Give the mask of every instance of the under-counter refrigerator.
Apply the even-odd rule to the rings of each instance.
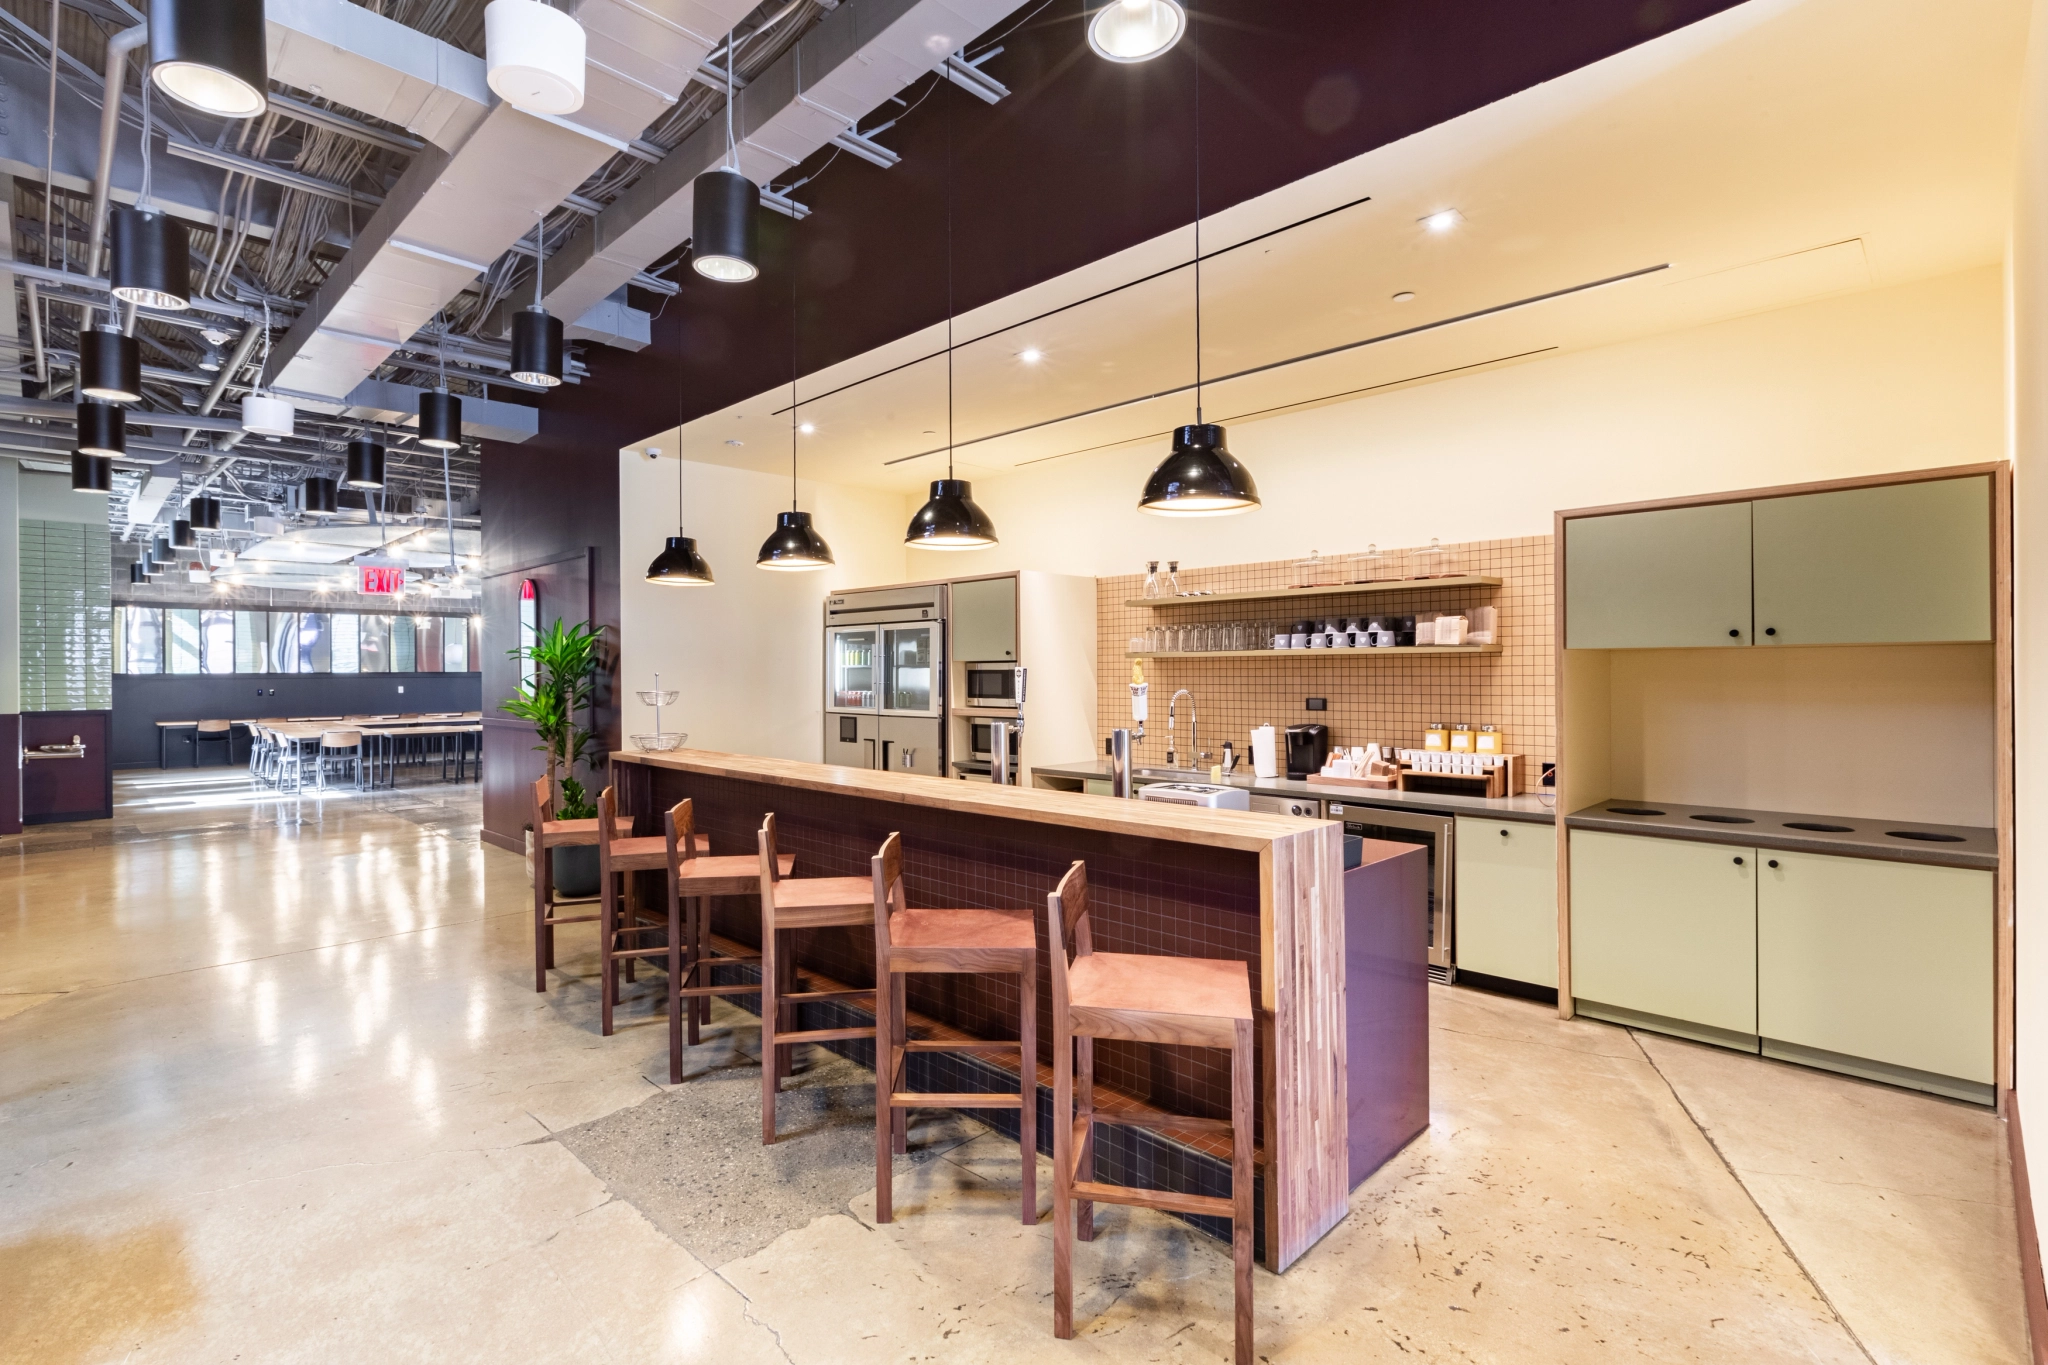
[[[826,763],[939,776],[944,773],[944,659],[946,586],[928,585],[837,594],[827,599],[825,613],[825,726],[823,754]]]

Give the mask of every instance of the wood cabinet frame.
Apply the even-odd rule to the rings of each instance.
[[[1994,677],[1995,810],[1999,860],[1996,876],[1994,951],[1994,1071],[1998,1113],[2008,1113],[2013,1082],[2014,999],[2014,818],[2011,465],[1998,461],[1558,511],[1554,513],[1553,544],[1554,619],[1553,623],[1554,717],[1558,763],[1557,867],[1559,1016],[1569,1020],[1574,1014],[1570,953],[1570,852],[1566,816],[1588,803],[1570,796],[1572,734],[1567,705],[1566,522],[1576,519],[1687,507],[1755,501],[1817,493],[1980,476],[1991,478],[1992,614]]]

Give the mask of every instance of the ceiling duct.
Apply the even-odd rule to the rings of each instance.
[[[416,43],[421,36],[341,0],[286,0],[272,6],[273,72],[281,81],[318,83],[327,97],[399,122],[433,141],[411,164],[276,350],[271,380],[280,388],[336,396],[348,394],[531,228],[534,214],[560,204],[609,159],[629,146],[678,96],[718,39],[754,6],[747,0],[583,0],[571,11],[587,36],[586,94],[581,110],[562,118],[533,116],[489,97],[483,61],[437,41],[430,53]],[[306,72],[295,79],[277,50],[279,13],[309,17],[359,36],[353,62],[379,57],[388,86],[399,69],[399,47],[419,56],[414,81],[441,80],[447,89],[472,92],[487,110],[464,137],[455,117],[439,132],[391,113],[375,79],[338,82]],[[302,31],[289,29],[291,47]]]
[[[857,120],[919,79],[943,68],[948,78],[964,85],[968,78],[952,70],[957,51],[1021,7],[1016,0],[847,0],[810,30],[772,67],[747,81],[735,111],[741,172],[763,185],[856,127]],[[726,160],[723,121],[707,123],[572,236],[550,257],[545,305],[559,317],[580,318],[691,234],[694,208],[691,187],[696,177]],[[1003,87],[962,60],[977,82],[972,91],[984,100],[999,97]]]

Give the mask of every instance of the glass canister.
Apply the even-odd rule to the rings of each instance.
[[[1457,551],[1443,547],[1437,538],[1432,538],[1429,545],[1414,552],[1409,565],[1409,576],[1417,578],[1439,578],[1459,576],[1463,573],[1462,557]]]
[[[1325,585],[1328,568],[1327,563],[1317,550],[1311,550],[1307,556],[1295,562],[1290,577],[1290,588],[1311,588]]]

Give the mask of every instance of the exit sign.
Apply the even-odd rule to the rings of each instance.
[[[398,595],[403,593],[405,586],[405,571],[404,566],[360,565],[360,592],[367,595]]]

